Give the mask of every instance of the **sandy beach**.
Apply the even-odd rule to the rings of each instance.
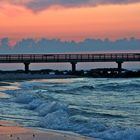
[[[62,132],[58,132],[49,130],[45,131],[32,129],[30,128],[26,128],[20,127],[16,124],[13,122],[0,121],[0,140],[91,140],[90,138],[84,137],[77,134],[71,134]]]

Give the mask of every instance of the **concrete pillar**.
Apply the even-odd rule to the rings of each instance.
[[[74,62],[71,62],[72,68],[72,72],[76,72],[76,64],[78,63]]]
[[[26,62],[28,63],[24,63],[25,67],[25,73],[28,73],[29,71],[29,67],[30,63]]]
[[[124,62],[116,62],[118,65],[118,69],[119,73],[121,73],[122,67],[122,63]]]

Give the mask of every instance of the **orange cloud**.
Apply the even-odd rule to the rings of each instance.
[[[12,38],[33,37],[39,38],[41,37],[56,38],[60,38],[64,40],[70,40],[72,39],[79,40],[87,38],[104,38],[108,37],[112,39],[123,37],[129,37],[133,36],[139,38],[140,38],[140,4],[118,5],[106,5],[95,7],[67,8],[60,8],[56,9],[52,8],[43,11],[37,14],[33,14],[30,10],[20,6],[5,4],[0,10],[0,37],[7,36]]]

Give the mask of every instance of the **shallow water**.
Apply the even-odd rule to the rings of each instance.
[[[10,88],[0,92],[6,93],[5,97],[1,96],[0,101],[0,120],[10,120],[18,122],[21,126],[43,128],[68,131],[75,132],[87,136],[93,137],[100,138],[104,140],[140,140],[140,79],[100,79],[80,78],[78,79],[61,79],[39,80],[25,81],[23,82],[13,83],[10,84],[18,87],[12,90]]]

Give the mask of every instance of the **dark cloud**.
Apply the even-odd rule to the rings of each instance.
[[[105,4],[126,4],[131,3],[140,2],[140,0],[34,0],[26,4],[27,7],[35,11],[43,10],[44,9],[50,7],[54,5],[60,5],[64,7],[71,7],[86,6],[95,6]]]
[[[19,41],[16,42],[15,46],[11,47],[10,43],[10,39],[6,38],[0,38],[0,54],[5,54],[10,53],[8,54],[13,54],[34,53],[63,53],[78,52],[76,53],[83,52],[115,52],[119,51],[132,52],[130,51],[136,52],[140,52],[140,46],[139,48],[140,40],[140,39],[131,38],[129,39],[122,39],[114,41],[113,42],[108,39],[103,40],[97,39],[87,39],[83,41],[78,43],[73,41],[72,42],[66,41],[65,42],[60,40],[54,39],[51,40],[47,39],[44,38],[39,40],[29,39],[23,39]]]
[[[86,6],[95,6],[105,4],[124,4],[133,3],[140,2],[140,0],[12,0],[13,1],[9,0],[1,0],[1,1],[13,3],[14,4],[24,5],[26,7],[33,10],[34,11],[39,11],[45,9],[54,5],[60,5],[64,7],[71,7]]]

